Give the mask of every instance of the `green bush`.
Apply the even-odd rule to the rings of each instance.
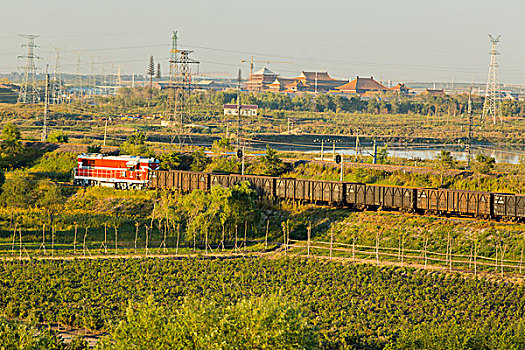
[[[57,143],[68,143],[68,136],[66,135],[61,131],[55,131],[48,136],[47,140],[48,142]]]
[[[98,344],[97,349],[167,349],[317,349],[319,345],[317,330],[307,323],[299,309],[282,301],[279,297],[271,296],[267,298],[257,298],[245,299],[226,307],[206,301],[194,302],[187,300],[171,314],[167,308],[154,302],[151,296],[146,303],[137,305],[130,304],[126,311],[126,319],[118,324],[108,337]]]

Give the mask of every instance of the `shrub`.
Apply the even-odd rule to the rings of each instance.
[[[59,143],[68,143],[68,136],[66,135],[61,131],[57,131],[52,133],[48,136],[48,142]]]

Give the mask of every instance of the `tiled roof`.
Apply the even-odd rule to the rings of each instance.
[[[367,78],[362,78],[358,77],[350,82],[341,86],[335,88],[342,91],[355,91],[359,90],[376,91],[385,91],[388,89],[383,85],[374,80],[373,77]]]
[[[258,71],[253,73],[253,75],[272,75],[276,76],[277,75],[265,67],[261,68],[263,69],[258,70]]]
[[[302,71],[300,76],[298,77],[303,77],[309,80],[315,80],[317,79],[318,81],[323,80],[333,80],[328,73],[329,72],[308,72]]]

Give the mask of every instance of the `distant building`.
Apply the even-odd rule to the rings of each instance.
[[[442,96],[440,97],[446,96],[444,89],[428,89],[428,88],[421,94],[432,96],[438,96],[436,97]]]
[[[204,80],[196,82],[193,85],[194,88],[200,90],[212,90],[216,91],[225,89],[225,84],[222,84],[212,80]]]
[[[410,90],[412,90],[403,83],[398,83],[396,86],[388,88],[389,91],[397,92],[398,93],[401,95],[406,95],[410,94]]]
[[[352,81],[340,86],[334,88],[341,93],[350,94],[356,94],[363,95],[367,92],[370,96],[370,92],[381,93],[385,92],[389,89],[383,85],[373,79],[373,77],[367,78],[362,78],[358,76],[357,78]]]
[[[278,75],[274,73],[265,67],[262,68],[262,69],[252,74],[249,81],[246,84],[246,88],[250,91],[264,91],[268,90],[270,84],[274,82]]]
[[[258,105],[241,105],[241,116],[257,116]],[[224,111],[224,115],[230,115],[237,116],[238,114],[238,105],[236,104],[224,104],[223,107]]]
[[[307,91],[314,92],[327,92],[339,86],[348,82],[347,80],[340,80],[332,78],[327,72],[310,72],[302,71],[300,75],[295,79],[302,82],[306,86],[308,87]]]

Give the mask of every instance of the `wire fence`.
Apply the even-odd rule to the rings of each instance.
[[[408,249],[401,246],[397,248],[381,246],[378,239],[375,245],[368,245],[343,243],[332,241],[309,240],[310,234],[307,240],[294,240],[286,237],[283,246],[284,253],[294,256],[318,257],[341,260],[374,262],[378,264],[387,263],[393,263],[399,265],[414,266],[428,268],[438,268],[451,271],[459,271],[472,273],[476,275],[481,272],[498,273],[502,275],[510,273],[523,273],[523,250],[519,260],[505,259],[505,247],[501,247],[494,257],[479,255],[480,246],[475,242],[469,254],[458,254],[452,252],[451,245],[447,245],[446,253],[426,249],[429,241],[425,242],[424,249]]]

